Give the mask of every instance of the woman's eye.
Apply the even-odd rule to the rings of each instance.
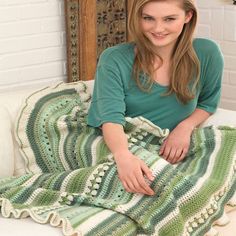
[[[143,19],[147,21],[152,21],[153,19],[153,18],[148,16],[144,16]]]
[[[165,21],[169,22],[170,21],[174,21],[176,19],[174,18],[166,18]]]

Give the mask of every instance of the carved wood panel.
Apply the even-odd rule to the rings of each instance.
[[[67,49],[67,70],[68,82],[77,81],[79,77],[80,72],[79,67],[79,13],[78,15],[79,9],[79,2],[74,0],[65,0],[65,13],[66,29]]]
[[[99,56],[101,52],[106,48],[117,44],[122,43],[127,41],[127,17],[126,0],[97,0],[97,53]]]
[[[87,80],[93,79],[98,57],[105,48],[128,41],[127,25],[128,15],[128,10],[130,6],[131,0],[64,0],[65,2],[66,27],[67,41],[67,59],[68,81]]]

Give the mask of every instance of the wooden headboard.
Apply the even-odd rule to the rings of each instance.
[[[129,40],[129,37],[127,29],[128,13],[132,0],[64,0],[65,4],[66,29],[67,41],[67,66],[68,82],[71,82],[81,80],[90,80],[94,78],[94,75],[98,58],[101,52],[106,48]]]

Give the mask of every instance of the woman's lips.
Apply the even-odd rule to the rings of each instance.
[[[161,34],[151,33],[154,38],[160,39],[164,39],[167,35],[168,34]]]

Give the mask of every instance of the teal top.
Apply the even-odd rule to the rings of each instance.
[[[197,107],[210,113],[214,113],[217,107],[220,98],[221,88],[221,81],[223,69],[223,59],[222,54],[217,44],[211,40],[198,38],[193,41],[193,45],[200,62],[200,85],[197,90],[194,98],[186,104],[182,104],[177,98],[175,94],[164,96],[163,95],[169,88],[155,82],[149,92],[145,92],[139,89],[134,81],[131,77],[135,54],[134,53],[135,43],[126,43],[114,46],[104,50],[100,57],[97,67],[93,95],[91,104],[88,115],[88,126],[98,127],[107,122],[115,123],[125,125],[125,116],[130,117],[142,116],[148,119],[161,128],[167,128],[171,130],[180,122],[192,114]]]

